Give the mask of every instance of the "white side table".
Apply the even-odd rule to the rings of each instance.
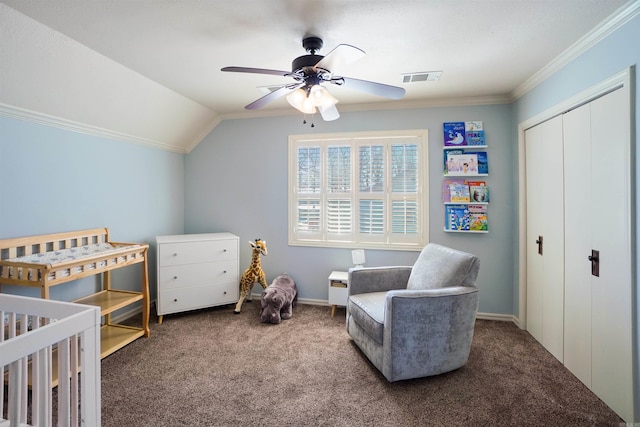
[[[333,271],[328,278],[328,303],[332,306],[331,315],[333,317],[335,313],[336,306],[346,306],[347,304],[349,286],[348,279],[348,272],[344,271]]]

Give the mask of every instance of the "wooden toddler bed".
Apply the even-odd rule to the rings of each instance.
[[[145,244],[110,242],[108,227],[85,230],[0,240],[0,292],[3,284],[20,286],[39,287],[42,299],[49,299],[51,287],[96,274],[102,274],[102,290],[75,301],[77,303],[99,306],[104,320],[101,329],[101,357],[103,358],[142,336],[149,336],[149,297],[147,253],[149,245]],[[142,277],[141,290],[137,292],[114,289],[111,284],[111,270],[140,263],[142,267]],[[134,327],[111,323],[111,313],[139,301],[142,303],[142,327]]]

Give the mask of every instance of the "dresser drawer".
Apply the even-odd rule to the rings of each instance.
[[[238,243],[236,239],[229,239],[227,240],[197,241],[191,242],[169,243],[165,243],[158,245],[158,262],[160,266],[165,266],[200,263],[204,262],[237,259],[238,249]]]
[[[235,303],[238,298],[238,287],[236,283],[227,283],[217,286],[205,285],[163,290],[158,294],[158,311],[159,315],[181,312],[218,305]]]
[[[159,270],[159,278],[158,278],[160,289],[170,289],[197,285],[218,283],[225,282],[233,282],[239,284],[237,260],[232,260],[194,264],[161,266]]]

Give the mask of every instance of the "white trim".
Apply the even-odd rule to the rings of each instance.
[[[127,134],[62,118],[9,105],[0,102],[0,115],[13,118],[54,127],[69,131],[81,133],[87,135],[98,136],[141,145],[173,152],[184,154],[184,148]]]
[[[559,70],[584,53],[615,31],[640,14],[640,1],[636,1],[621,7],[604,21],[595,27],[579,40],[546,65],[511,93],[510,102],[516,101]]]
[[[0,102],[0,115],[89,135],[114,139],[125,142],[133,143],[182,154],[189,154],[211,132],[224,120],[232,120],[301,115],[295,109],[255,110],[248,110],[225,114],[219,114],[185,147],[168,144],[78,122],[6,104]],[[351,105],[344,105],[339,109],[344,112],[430,108],[443,107],[488,105],[508,104],[511,99],[507,96],[486,96],[478,97],[424,100],[420,101],[386,102]]]
[[[524,134],[527,129],[593,100],[605,94],[621,87],[631,92],[633,67],[628,68],[562,102],[518,124],[518,142],[519,196],[518,204],[519,208],[519,257],[518,261],[519,269],[519,311],[517,323],[522,329],[526,329],[526,279],[527,275],[526,252],[526,185],[524,148],[525,138]]]
[[[459,98],[443,98],[414,101],[399,101],[359,104],[343,105],[339,105],[339,112],[354,112],[382,110],[417,109],[422,108],[453,107],[509,104],[511,100],[510,96],[498,95],[494,96],[471,97]],[[292,108],[285,108],[283,109],[251,110],[240,111],[219,115],[220,121],[227,120],[247,119],[256,118],[282,116],[297,116],[304,117],[301,113]]]
[[[520,326],[518,318],[516,316],[509,314],[504,314],[488,313],[478,312],[476,315],[476,319],[483,320],[501,321],[512,322],[517,326]]]

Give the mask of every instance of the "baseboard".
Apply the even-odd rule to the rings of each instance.
[[[519,321],[517,317],[513,315],[505,314],[484,313],[478,312],[476,316],[477,319],[484,320],[505,321],[509,321],[515,323],[519,328]]]
[[[513,323],[520,328],[518,316],[507,314],[501,314],[478,312],[475,318],[482,320],[488,320],[514,322]],[[142,309],[141,307],[134,307],[111,318],[114,323],[119,323],[124,321],[131,317],[132,317],[141,313]],[[297,303],[309,305],[329,306],[328,300],[304,298],[299,298]],[[259,300],[261,296],[261,294],[252,293],[252,298]],[[155,306],[155,299],[151,305],[153,310]]]

